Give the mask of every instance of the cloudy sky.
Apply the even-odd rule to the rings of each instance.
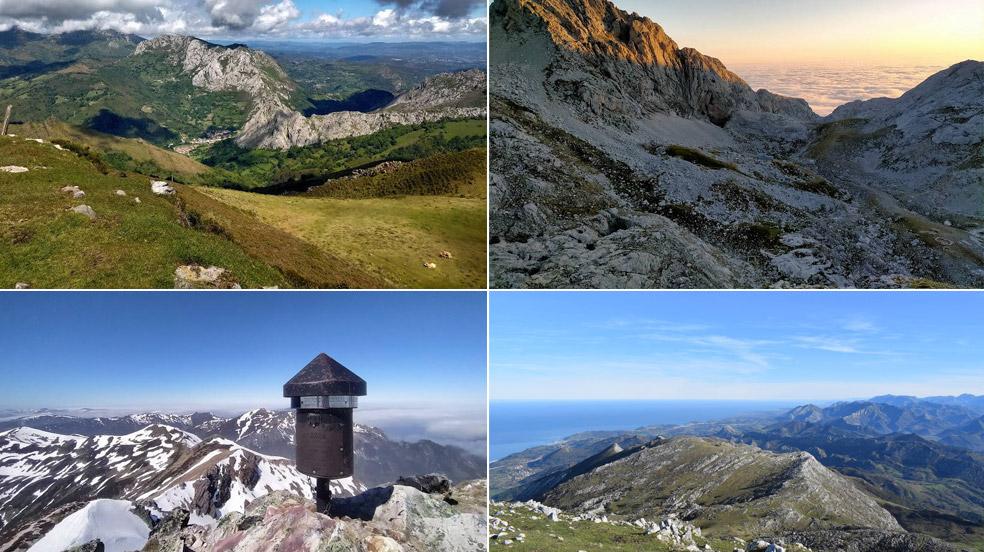
[[[984,361],[980,354],[980,336],[984,334],[984,293],[859,292],[699,293],[676,292],[654,293],[494,293],[491,303],[491,395],[493,399],[676,399],[817,401],[856,399],[891,393],[914,395],[984,394]]]
[[[95,292],[89,293],[4,293],[0,299],[0,411],[9,408],[97,408],[103,414],[157,411],[239,413],[252,408],[288,408],[289,400],[282,397],[282,385],[321,351],[330,355],[368,381],[368,391],[355,415],[358,422],[380,426],[392,436],[407,439],[427,438],[484,452],[486,408],[486,301],[484,292],[426,292],[134,293]]]
[[[36,32],[59,32],[86,29],[111,29],[150,37],[165,33],[177,33],[217,39],[266,39],[359,40],[484,40],[486,32],[486,6],[483,0],[0,0],[0,31],[16,26]]]

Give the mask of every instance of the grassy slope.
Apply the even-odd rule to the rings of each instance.
[[[212,232],[187,226],[175,199],[151,195],[147,176],[137,175],[100,174],[92,164],[70,152],[55,150],[51,144],[40,144],[17,137],[0,137],[0,157],[3,163],[28,167],[29,173],[0,173],[0,287],[8,288],[21,281],[34,287],[71,288],[136,288],[173,287],[174,269],[181,264],[195,263],[225,267],[245,287],[300,285],[303,275],[336,267],[341,274],[360,274],[357,270],[326,256],[280,256],[285,252],[305,250],[306,245],[284,234],[270,243],[247,243],[244,248],[233,241],[216,225],[207,226]],[[276,235],[275,230],[249,217],[239,218],[241,238]],[[99,217],[93,221],[67,210],[82,203],[91,206]],[[76,200],[58,190],[65,185],[79,185],[87,195]],[[189,190],[181,190],[199,210],[208,212]],[[232,217],[235,212],[217,208],[215,218]],[[117,188],[128,193],[124,198],[114,194]],[[361,277],[352,283],[358,284],[369,277]],[[134,197],[140,197],[141,204],[134,203]]]
[[[455,120],[416,126],[398,126],[369,135],[335,140],[316,145],[284,151],[265,149],[241,149],[230,140],[197,149],[191,154],[207,165],[226,172],[218,175],[214,185],[224,186],[226,181],[234,181],[242,190],[290,181],[297,176],[318,177],[392,158],[412,160],[442,151],[458,151],[453,142],[467,143],[466,148],[485,143],[485,120]]]
[[[351,263],[397,287],[436,288],[480,287],[484,285],[486,262],[485,193],[475,193],[467,197],[433,196],[405,196],[364,199],[338,199],[289,196],[269,196],[223,189],[207,188],[200,191],[231,206],[256,214],[261,221],[315,245],[323,251]],[[484,171],[478,171],[462,187],[475,191],[484,189]],[[444,250],[451,252],[454,259],[443,259],[438,256]],[[426,269],[423,262],[436,262],[438,269]]]
[[[334,180],[308,190],[304,195],[310,197],[329,197],[341,199],[353,199],[402,195],[452,195],[462,197],[484,197],[486,149],[473,149],[460,152],[439,154],[409,162],[400,166],[391,172],[377,175]]]
[[[524,542],[519,542],[512,538],[512,544],[504,546],[500,539],[491,539],[492,549],[537,552],[574,552],[590,550],[600,550],[634,552],[642,550],[654,552],[670,552],[678,549],[658,540],[655,536],[645,534],[643,530],[637,527],[584,521],[571,521],[564,516],[559,522],[552,522],[547,518],[524,507],[516,507],[513,514],[507,509],[499,510],[493,509],[491,514],[505,521],[526,535]],[[712,550],[731,552],[736,546],[733,541],[718,539],[697,539],[699,546],[710,545]]]
[[[56,140],[66,140],[88,146],[99,152],[121,152],[139,161],[148,161],[188,182],[197,183],[201,177],[212,169],[193,159],[170,150],[159,147],[139,139],[125,139],[67,124],[53,119],[42,122],[34,122],[11,126],[10,132],[19,136],[43,139],[47,141]]]

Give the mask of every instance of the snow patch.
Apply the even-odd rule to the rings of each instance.
[[[141,549],[147,542],[150,528],[137,516],[131,512],[132,502],[123,500],[99,499],[89,503],[80,510],[68,516],[56,525],[30,548],[28,552],[61,552],[69,548],[99,539],[104,543],[106,552],[124,552]]]

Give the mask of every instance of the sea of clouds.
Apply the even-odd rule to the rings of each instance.
[[[919,84],[930,76],[944,68],[940,66],[862,66],[856,67],[820,66],[732,65],[728,68],[741,77],[754,89],[764,88],[774,93],[805,99],[816,113],[824,116],[830,114],[836,107],[855,100],[865,100],[878,97],[897,97]]]

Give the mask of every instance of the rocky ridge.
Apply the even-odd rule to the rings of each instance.
[[[0,542],[6,543],[0,550],[14,550],[46,533],[49,528],[93,499],[129,500],[157,517],[178,507],[190,510],[198,523],[213,524],[218,517],[233,511],[241,511],[247,502],[275,490],[288,490],[300,496],[311,496],[312,480],[296,471],[290,460],[260,454],[223,439],[202,440],[192,434],[164,425],[150,425],[134,433],[122,436],[100,435],[89,437],[53,434],[30,428],[19,428],[0,433],[0,505]],[[340,496],[355,494],[365,488],[349,478],[332,482],[333,491]]]
[[[246,552],[283,550],[287,547],[305,550],[344,550],[374,552],[476,552],[484,549],[487,537],[484,500],[486,487],[479,481],[456,486],[452,493],[457,499],[453,505],[443,498],[406,486],[377,487],[349,499],[333,500],[331,516],[315,513],[313,502],[284,491],[271,493],[253,502],[244,511],[227,515],[215,526],[188,525],[180,510],[176,522],[165,521],[154,529],[144,550],[150,552],[179,549],[195,552],[220,549]]]
[[[867,527],[890,531],[902,531],[896,520],[870,496],[857,488],[846,478],[824,467],[811,455],[804,452],[776,454],[746,445],[738,445],[715,439],[691,437],[680,437],[654,442],[610,456],[608,460],[580,474],[571,473],[533,498],[570,512],[654,518],[674,514],[703,527],[729,531],[742,536],[771,532],[780,533],[799,529],[842,526]]]
[[[491,8],[491,93],[490,250],[493,287],[715,288],[722,287],[901,287],[953,284],[970,287],[984,285],[984,244],[974,237],[972,220],[948,221],[901,206],[886,186],[871,187],[853,165],[838,164],[831,142],[849,145],[871,139],[871,134],[844,133],[838,124],[819,120],[805,102],[751,89],[717,60],[676,45],[656,23],[619,9],[605,0],[495,0]],[[981,97],[970,84],[953,87],[967,105],[950,120],[970,123]],[[964,158],[950,153],[935,170],[954,175]],[[936,85],[926,92],[943,99],[923,101],[930,105],[948,104],[950,93]],[[955,72],[953,81],[973,82],[972,71]],[[927,149],[925,136],[917,135],[921,149]]]
[[[457,94],[470,94],[480,87],[484,92],[485,84],[484,72],[474,71],[432,77],[423,86],[410,90],[408,98],[396,102],[398,109],[366,113],[347,111],[306,117],[294,108],[291,97],[297,87],[275,60],[265,53],[241,45],[219,46],[192,37],[173,35],[164,35],[138,44],[133,56],[153,53],[164,56],[191,77],[193,85],[212,91],[237,91],[249,96],[252,106],[247,120],[234,139],[241,147],[280,149],[308,145],[330,140],[370,134],[397,125],[410,125],[447,119],[485,117],[484,108],[456,105]]]

